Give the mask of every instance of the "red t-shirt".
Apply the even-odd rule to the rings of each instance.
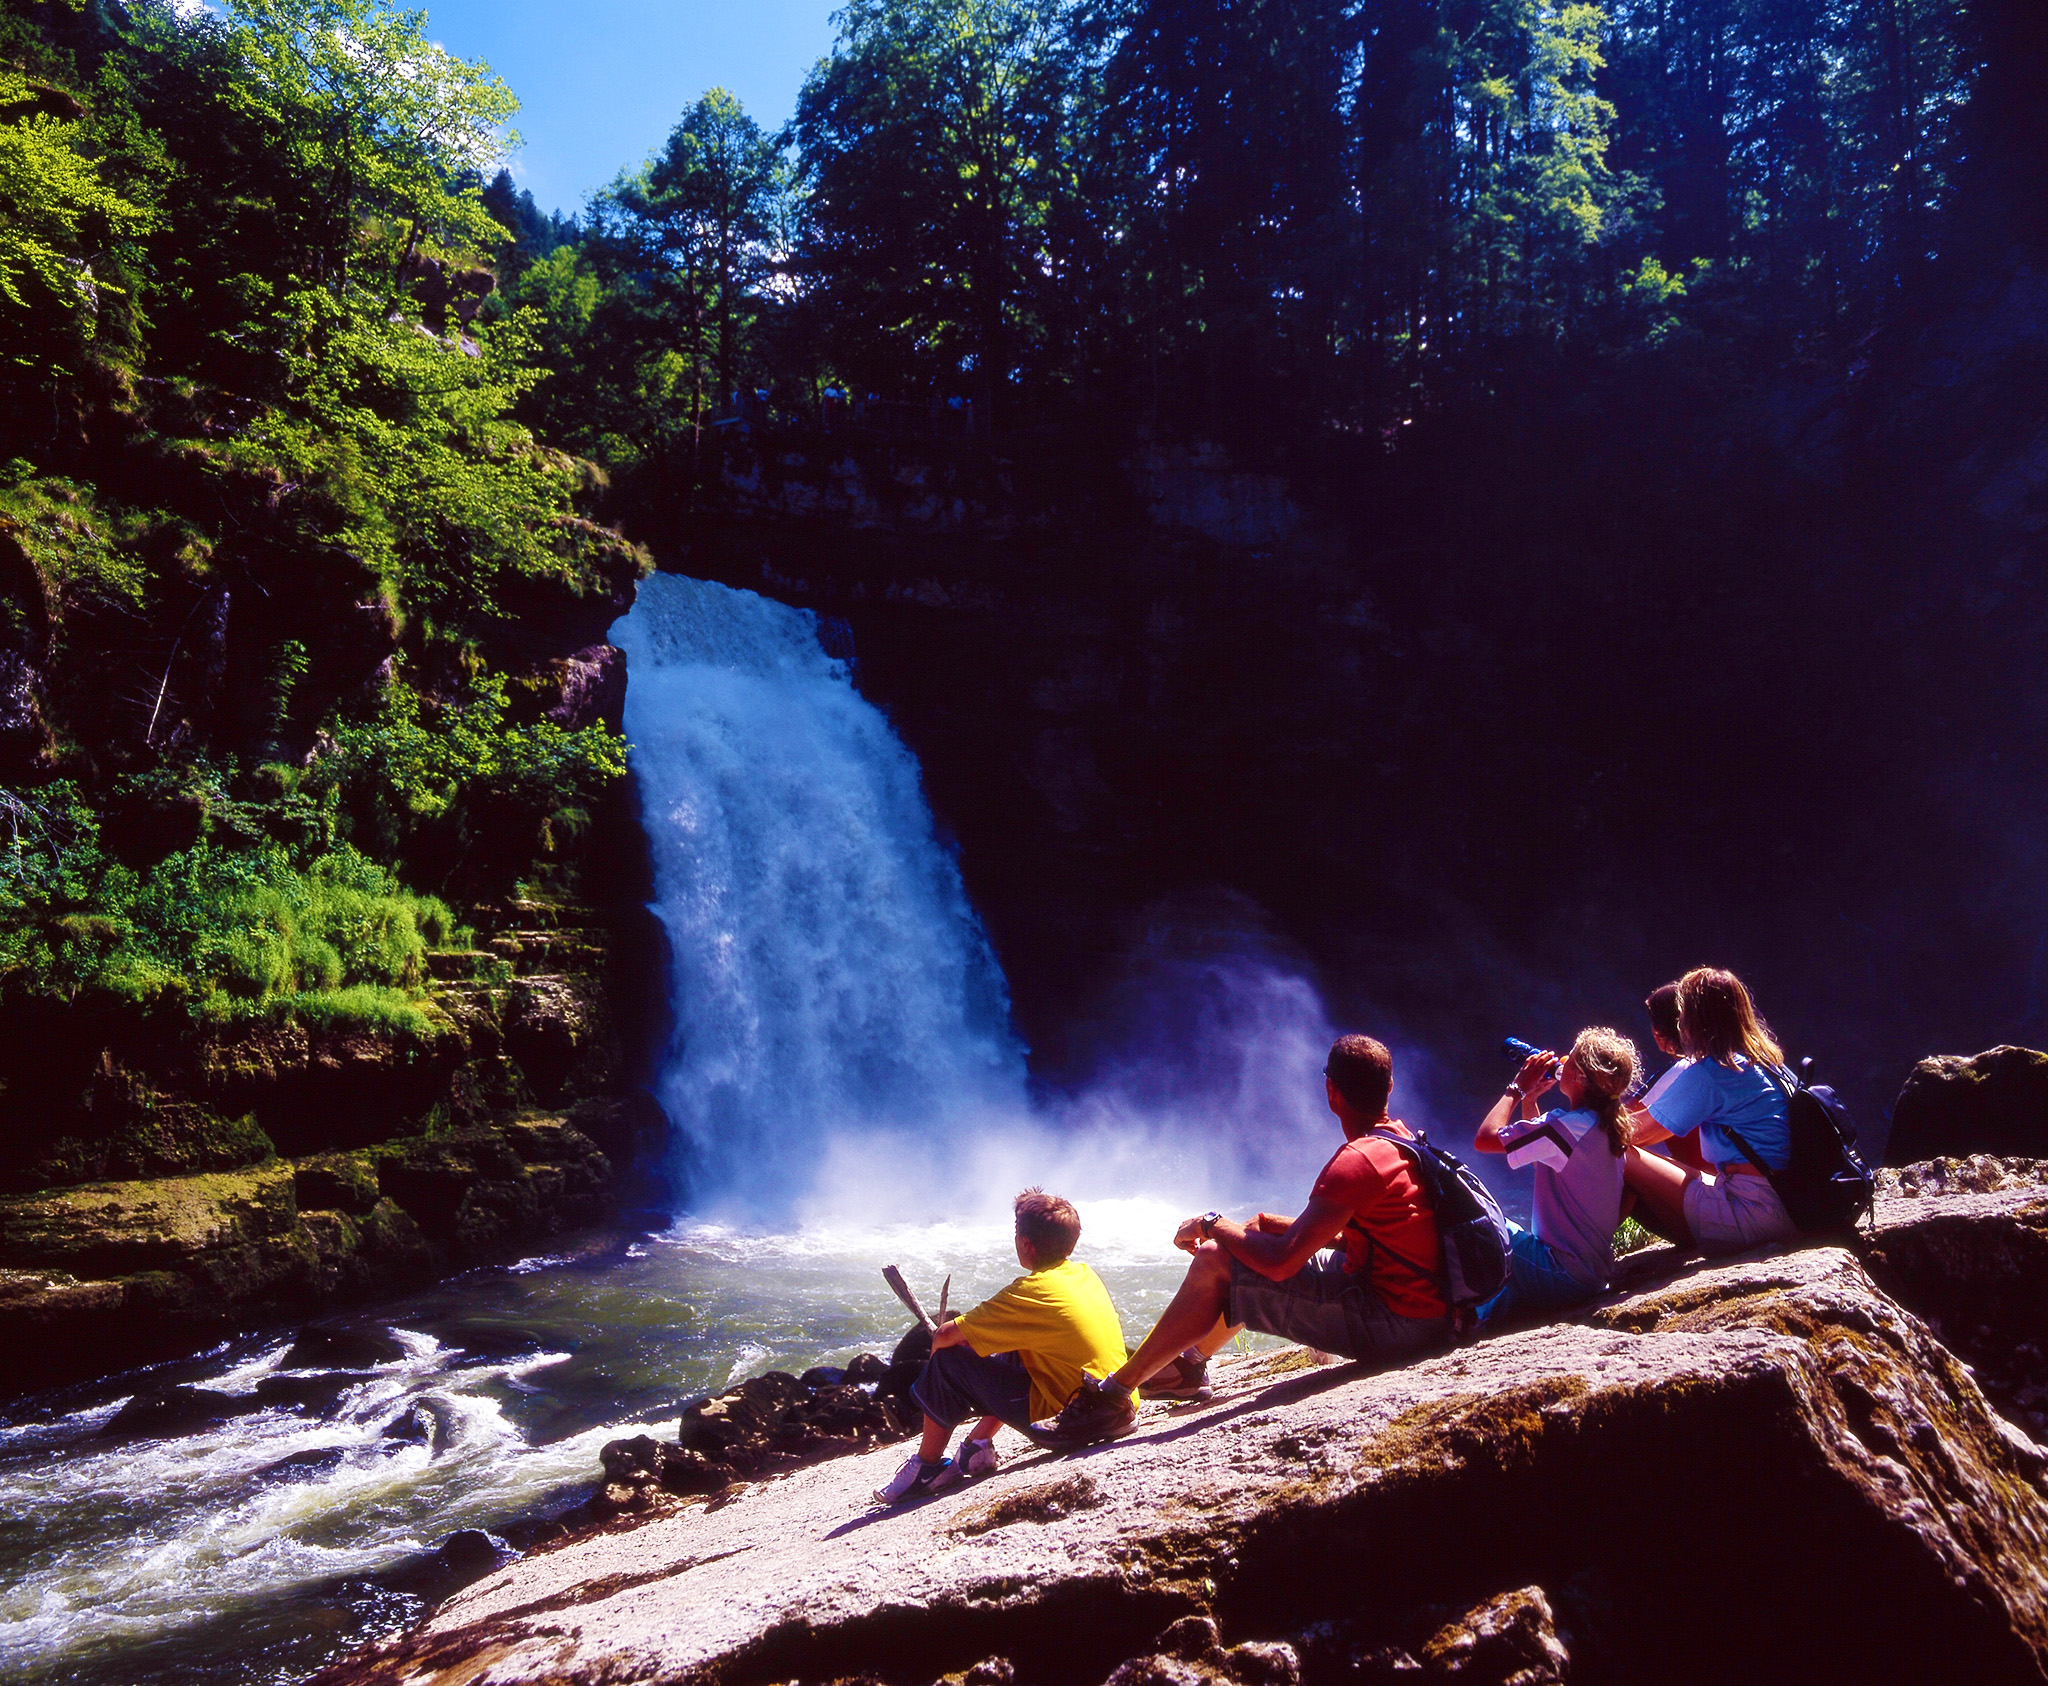
[[[1363,1138],[1347,1141],[1321,1170],[1310,1196],[1346,1207],[1354,1218],[1342,1232],[1348,1271],[1368,1270],[1368,1283],[1390,1310],[1409,1317],[1439,1317],[1447,1311],[1437,1283],[1442,1267],[1441,1246],[1434,1219],[1421,1186],[1406,1156],[1388,1141]],[[1396,1120],[1394,1127],[1403,1134],[1409,1134]]]

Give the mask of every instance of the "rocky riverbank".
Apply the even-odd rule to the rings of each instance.
[[[2048,1320],[2048,1196],[2038,1167],[1982,1163],[1892,1179],[1868,1261],[1837,1247],[1690,1265],[1663,1248],[1631,1259],[1622,1289],[1578,1321],[1522,1332],[1376,1377],[1294,1352],[1238,1364],[1206,1407],[1148,1407],[1129,1440],[1070,1458],[1025,1452],[994,1477],[906,1512],[871,1513],[864,1496],[902,1453],[893,1446],[755,1481],[499,1569],[455,1597],[415,1634],[326,1670],[320,1683],[766,1681],[1282,1683],[1423,1678],[1472,1681],[2040,1679],[2048,1669],[2048,1469],[2023,1372]],[[2005,1365],[1989,1395],[1955,1347]]]
[[[614,1216],[635,1175],[659,1161],[667,1126],[651,1098],[634,1084],[630,1051],[614,1020],[611,932],[592,909],[523,901],[487,910],[477,945],[434,954],[423,1029],[360,1027],[323,1032],[294,1023],[216,1036],[153,1036],[144,1022],[112,1028],[90,1061],[77,1034],[55,1044],[38,1081],[54,1097],[39,1139],[12,1137],[5,1175],[20,1192],[0,1196],[0,1337],[14,1354],[7,1386],[26,1390],[188,1352],[267,1320],[303,1317],[505,1257]],[[29,1063],[17,1041],[11,1065]]]

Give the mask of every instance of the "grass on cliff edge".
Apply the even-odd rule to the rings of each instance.
[[[389,872],[344,843],[296,852],[274,843],[246,849],[201,841],[139,873],[100,850],[92,811],[46,791],[35,805],[0,791],[0,990],[76,1000],[88,996],[144,1008],[181,1008],[199,1023],[224,1024],[287,1013],[319,1029],[355,1025],[427,1039],[435,1026],[424,1006],[426,950],[466,940],[445,902],[407,891]]]

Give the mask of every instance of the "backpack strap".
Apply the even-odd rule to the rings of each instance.
[[[1769,1181],[1775,1189],[1777,1173],[1771,1170],[1741,1134],[1730,1126],[1722,1126],[1723,1130],[1735,1143],[1752,1166]]]
[[[1449,1285],[1449,1265],[1439,1237],[1441,1266],[1435,1273],[1411,1259],[1363,1225],[1354,1214],[1347,1222],[1347,1228],[1355,1228],[1365,1237],[1368,1248],[1365,1271],[1369,1283],[1374,1251],[1383,1249],[1420,1279],[1435,1286],[1446,1308],[1446,1316],[1456,1320]],[[1418,1181],[1430,1198],[1432,1225],[1439,1198],[1437,1179],[1422,1157],[1420,1139],[1383,1133],[1375,1127],[1368,1127],[1365,1134],[1396,1148],[1412,1163]]]

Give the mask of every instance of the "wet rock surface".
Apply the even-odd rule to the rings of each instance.
[[[0,1340],[12,1353],[4,1387],[25,1390],[196,1349],[265,1317],[305,1315],[337,1302],[408,1289],[456,1269],[513,1255],[522,1247],[597,1223],[613,1211],[614,1167],[597,1145],[561,1118],[527,1118],[491,1127],[207,1175],[88,1185],[0,1199]],[[365,1368],[403,1356],[386,1337],[320,1329],[303,1335],[286,1368]]]
[[[1380,1376],[1296,1351],[1218,1366],[1219,1396],[1204,1406],[1147,1405],[1128,1440],[1061,1459],[1017,1443],[998,1474],[911,1508],[877,1512],[866,1497],[902,1454],[893,1447],[754,1478],[488,1574],[411,1635],[328,1669],[322,1686],[540,1681],[1023,1683],[1303,1686],[1376,1680],[1547,1681],[2039,1681],[2048,1671],[2048,1454],[1999,1411],[1911,1303],[2030,1258],[2048,1193],[2031,1186],[1975,1194],[1886,1198],[1870,1267],[1836,1247],[1689,1265],[1667,1252],[1630,1259],[1630,1286],[1575,1321],[1501,1337]],[[783,1376],[696,1408],[698,1446],[773,1448],[794,1405],[831,1393]],[[607,1474],[648,1470],[658,1486],[676,1455],[652,1437],[607,1447]],[[2031,1327],[2016,1288],[1990,1338]]]

